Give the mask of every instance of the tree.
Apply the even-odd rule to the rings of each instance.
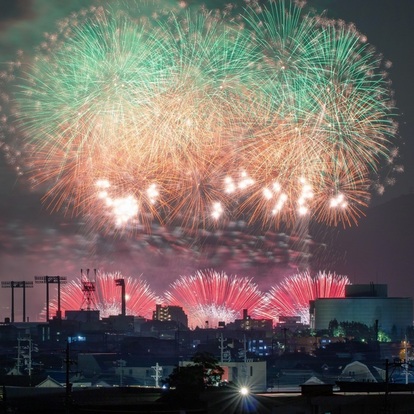
[[[330,336],[335,336],[335,333],[339,326],[339,324],[336,318],[332,320],[329,323],[328,327],[328,331]]]
[[[166,381],[171,387],[175,387],[177,390],[184,389],[188,391],[200,391],[208,386],[217,385],[220,381],[224,371],[218,364],[218,360],[211,354],[207,352],[201,352],[194,354],[192,359],[192,363],[185,366],[176,366]]]
[[[344,321],[345,322],[340,322],[339,326],[342,328],[345,333],[345,336],[354,340],[358,341],[367,342],[375,340],[375,334],[374,329],[367,326],[367,325],[360,322],[350,321],[352,322]]]

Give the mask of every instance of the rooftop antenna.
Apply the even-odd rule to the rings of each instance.
[[[83,297],[83,301],[81,305],[81,310],[86,303],[86,310],[91,311],[89,310],[96,309],[96,305],[94,301],[94,293],[96,289],[96,269],[94,269],[94,276],[95,276],[93,281],[90,280],[89,275],[89,270],[91,269],[86,269],[86,274],[83,269],[81,269],[81,278]]]

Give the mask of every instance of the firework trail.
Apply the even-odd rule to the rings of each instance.
[[[23,69],[13,100],[15,105],[11,123],[5,120],[7,132],[23,136],[23,151],[30,153],[25,166],[34,185],[46,188],[44,200],[51,210],[61,210],[85,217],[91,227],[105,231],[116,229],[130,234],[149,229],[154,222],[190,230],[227,225],[228,221],[248,217],[248,223],[268,227],[295,223],[298,217],[305,215],[330,225],[350,225],[358,221],[369,201],[371,188],[384,162],[395,158],[394,138],[396,131],[392,98],[381,59],[355,28],[306,11],[286,1],[278,1],[262,7],[251,1],[242,10],[227,5],[222,11],[188,7],[182,2],[168,10],[143,8],[144,2],[128,3],[130,7],[120,7],[116,1],[109,8],[92,7],[58,23],[58,33],[47,35],[33,61],[17,60],[2,78],[13,82],[12,71]],[[10,148],[3,149],[13,159]]]
[[[253,316],[255,310],[259,305],[262,299],[262,293],[258,290],[257,285],[253,283],[251,278],[233,276],[229,276],[223,272],[218,272],[210,269],[205,271],[197,271],[193,276],[182,276],[177,280],[171,284],[169,290],[164,293],[164,301],[169,305],[181,306],[189,319],[189,324],[190,328],[201,327],[205,327],[207,322],[208,326],[216,328],[221,321],[228,323],[241,318],[244,309],[251,310]]]
[[[124,279],[126,298],[126,315],[142,316],[148,319],[152,319],[152,313],[155,309],[156,305],[160,300],[141,277],[135,278],[128,276],[123,276],[120,272],[106,273],[102,271],[98,271],[96,275],[95,286],[95,291],[91,298],[91,309],[99,310],[101,319],[113,315],[120,315],[122,310],[121,307],[121,289],[114,283],[118,279]],[[82,289],[85,279],[82,277],[70,281],[61,287],[61,304],[62,316],[68,310],[80,310],[86,300]],[[52,315],[57,311],[58,307],[56,298],[50,305],[50,310]]]
[[[300,316],[303,323],[309,324],[309,302],[318,298],[333,298],[345,296],[345,288],[350,282],[347,276],[343,276],[328,272],[319,271],[314,277],[308,272],[303,272],[287,278],[277,285],[272,287],[266,296],[259,314],[264,317],[272,319],[277,322],[280,316]]]

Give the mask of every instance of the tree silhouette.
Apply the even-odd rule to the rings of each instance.
[[[178,390],[195,391],[200,391],[206,388],[206,387],[215,385],[220,381],[224,371],[218,364],[218,360],[211,354],[207,352],[199,352],[194,355],[190,364],[183,366],[176,366],[168,378],[167,381],[170,387],[174,387]]]

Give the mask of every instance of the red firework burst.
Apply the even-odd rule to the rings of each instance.
[[[252,278],[232,276],[209,269],[204,271],[197,271],[193,276],[183,276],[172,284],[170,286],[170,290],[164,293],[165,302],[170,305],[181,306],[189,317],[189,327],[203,327],[207,325],[210,327],[217,327],[219,321],[223,321],[227,323],[235,320],[241,318],[243,309],[251,310],[253,314],[260,306],[262,299],[262,294],[258,289],[257,285],[252,282]]]
[[[311,276],[307,271],[287,278],[277,285],[272,287],[265,297],[263,305],[258,313],[264,317],[270,318],[277,322],[280,316],[301,316],[302,323],[309,323],[309,302],[318,298],[333,298],[345,296],[345,286],[351,283],[348,277],[324,271],[319,271],[315,276]]]
[[[117,315],[121,314],[122,300],[122,294],[120,289],[115,282],[118,279],[124,279],[125,286],[126,314],[130,315],[141,316],[148,318],[152,318],[152,313],[160,299],[151,291],[147,282],[141,279],[141,276],[137,278],[123,276],[120,272],[106,273],[99,270],[96,274],[95,289],[91,298],[91,308],[95,309],[100,311],[100,317],[107,317],[111,315]],[[61,307],[62,315],[67,310],[77,310],[82,308],[85,301],[85,296],[82,288],[86,278],[82,277],[71,281],[67,284],[62,286],[61,291]],[[51,313],[54,314],[58,308],[57,300],[56,299],[51,302],[50,307]]]

